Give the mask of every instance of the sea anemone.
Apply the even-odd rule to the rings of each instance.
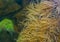
[[[24,24],[23,30],[21,31],[18,37],[18,38],[17,42],[59,42],[60,36],[59,37],[60,33],[60,28],[58,23],[59,21],[58,16],[57,18],[58,14],[57,11],[54,6],[53,2],[45,1],[43,2],[35,4],[37,3],[31,3],[20,12],[20,14],[22,14],[26,16],[26,18],[22,21],[17,23],[19,23],[22,24],[20,23]],[[18,13],[17,18],[20,18]],[[55,11],[53,11],[54,9]],[[52,13],[54,12],[54,14]],[[26,21],[26,22],[25,23],[25,21]]]

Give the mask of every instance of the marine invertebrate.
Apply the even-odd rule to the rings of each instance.
[[[58,25],[58,20],[60,20],[55,17],[59,15],[57,14],[56,9],[54,12],[58,15],[53,14],[52,12],[55,7],[54,7],[53,3],[48,1],[45,1],[37,4],[35,3],[30,3],[27,7],[22,10],[21,13],[22,14],[26,16],[26,19],[25,19],[21,22],[18,23],[22,24],[20,23],[24,24],[24,29],[23,29],[18,37],[18,38],[17,42],[59,42],[60,28]],[[20,18],[18,13],[17,18]],[[25,12],[25,13],[24,14],[24,12]],[[26,21],[27,21],[27,22],[26,23]],[[20,25],[19,24],[19,26],[20,26]]]
[[[14,30],[14,26],[12,21],[8,19],[5,19],[1,21],[0,24],[0,31],[4,29],[8,31],[9,31],[13,32]]]

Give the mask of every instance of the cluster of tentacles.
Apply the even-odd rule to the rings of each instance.
[[[22,24],[24,24],[24,28],[19,35],[18,38],[17,42],[60,42],[59,40],[60,38],[59,34],[60,35],[59,19],[58,13],[56,8],[55,10],[54,3],[53,2],[45,1],[43,2],[35,4],[37,3],[31,3],[21,11],[21,15],[22,13],[25,17],[26,14],[26,18],[21,22],[19,22],[20,24],[19,23],[19,27],[21,23]],[[17,14],[17,18],[21,18],[18,16]]]

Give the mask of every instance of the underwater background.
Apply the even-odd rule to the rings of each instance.
[[[60,0],[0,0],[0,42],[60,42]]]

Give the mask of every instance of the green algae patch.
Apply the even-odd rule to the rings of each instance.
[[[0,23],[0,31],[3,29],[10,31],[14,31],[14,27],[13,22],[9,19],[3,19]]]

